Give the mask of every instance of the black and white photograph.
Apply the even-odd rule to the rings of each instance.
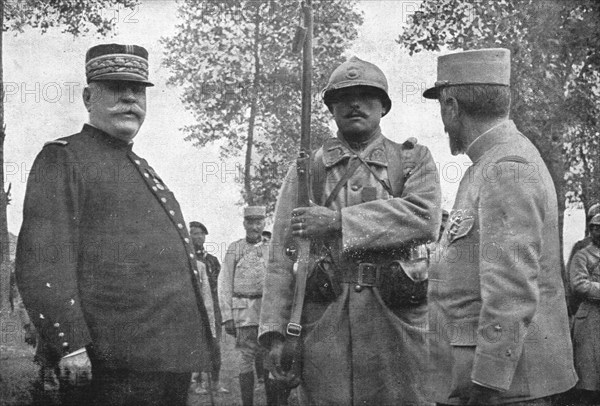
[[[588,0],[0,0],[0,83],[0,406],[130,406],[469,405],[552,406],[600,405],[600,23],[600,2]]]

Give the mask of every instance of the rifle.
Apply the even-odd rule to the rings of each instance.
[[[300,151],[296,162],[297,166],[298,191],[296,207],[310,207],[310,168],[311,144],[310,139],[311,105],[312,68],[313,52],[312,48],[313,36],[313,19],[312,0],[303,0],[301,6],[304,25],[297,30],[294,40],[294,51],[298,52],[302,45],[303,55],[302,78],[301,131]],[[297,267],[295,288],[290,319],[286,329],[286,338],[281,359],[281,366],[284,371],[294,370],[296,376],[300,377],[301,347],[301,334],[302,330],[301,319],[307,278],[310,265],[310,239],[296,238],[295,245],[297,256]]]

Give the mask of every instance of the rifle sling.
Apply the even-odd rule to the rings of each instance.
[[[361,164],[361,160],[358,159],[358,157],[351,157],[346,171],[344,175],[336,185],[332,191],[323,205],[325,207],[329,207],[330,205],[337,196],[340,191],[347,183],[350,178],[355,172]]]

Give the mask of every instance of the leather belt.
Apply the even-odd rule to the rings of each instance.
[[[363,262],[351,264],[345,267],[341,280],[341,282],[355,285],[354,287],[355,291],[359,292],[366,287],[380,287],[380,282],[382,269],[384,269],[392,265],[394,261],[393,262],[379,263]]]
[[[380,280],[380,275],[382,266],[379,264],[367,262],[362,262],[346,268],[346,271],[342,278],[342,283],[358,284],[365,287],[370,287],[377,286]]]
[[[262,298],[262,294],[258,294],[250,295],[234,293],[233,294],[232,296],[236,298],[251,299],[258,299]]]

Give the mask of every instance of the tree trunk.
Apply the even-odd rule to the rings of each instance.
[[[11,270],[9,254],[9,243],[7,223],[7,211],[8,197],[5,192],[4,175],[4,146],[5,134],[4,111],[4,97],[0,102],[0,309],[3,311],[9,309],[10,285],[10,276]],[[0,83],[3,89],[3,61],[2,57],[3,51],[3,29],[0,33]],[[0,23],[3,27],[4,15],[4,0],[0,1]]]
[[[260,34],[260,4],[256,3],[255,20],[255,27],[253,49],[254,63],[255,65],[253,83],[252,96],[248,129],[247,146],[245,160],[244,187],[246,202],[250,205],[254,205],[255,203],[254,195],[251,184],[251,177],[252,173],[251,169],[252,161],[252,155],[254,132],[258,106],[260,71],[260,54],[259,50]]]

